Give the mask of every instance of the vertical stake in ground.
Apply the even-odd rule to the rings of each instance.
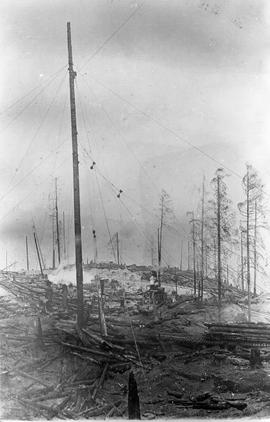
[[[27,268],[27,272],[29,272],[29,255],[28,242],[28,238],[26,235],[26,258]]]

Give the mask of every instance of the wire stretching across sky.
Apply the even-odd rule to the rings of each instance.
[[[51,175],[50,175],[45,178],[36,186],[25,196],[20,200],[5,214],[0,219],[0,223],[11,214],[11,212],[15,211],[18,207],[32,196],[37,193],[37,186],[41,186],[44,183],[48,181],[51,177]],[[66,158],[55,168],[57,169],[61,168],[66,162]],[[60,149],[63,144],[66,143],[66,139],[65,141],[62,145],[58,146],[58,149]],[[44,161],[38,165],[37,168],[41,166],[42,165]],[[36,169],[32,170],[35,171]]]
[[[95,171],[110,185],[113,190],[114,194],[117,195],[120,190],[115,184],[102,173],[93,156],[85,149],[81,143],[80,144],[80,145],[86,156],[90,161],[89,162],[88,167],[89,169],[90,164],[94,162],[96,163],[95,166]],[[140,203],[139,203],[131,196],[127,194],[125,189],[125,191],[121,194],[132,202],[136,204],[139,208],[143,210],[153,218],[153,217],[158,220],[159,220],[160,216],[159,216],[152,211],[145,207]],[[183,233],[180,233],[174,226],[172,227],[164,222],[164,226],[169,230],[176,233],[180,236],[183,236]],[[88,131],[86,125],[83,109],[82,110],[82,114],[84,127],[85,131],[87,134],[87,138],[89,145],[90,151],[92,150],[91,149],[89,141]],[[188,236],[186,230],[182,229],[184,233],[184,237]],[[81,100],[79,96],[79,103],[82,108],[82,106]]]
[[[116,197],[119,190],[108,178],[104,176],[100,170],[95,166],[94,166],[93,170],[95,174],[97,184],[101,203],[107,228],[108,234],[109,234],[110,242],[113,252],[115,258],[115,253],[107,216],[104,202],[99,181],[97,176],[102,177],[110,188],[113,198],[121,203],[122,206],[131,218],[131,220],[137,228],[142,237],[146,240],[146,244],[150,245],[146,248],[150,251],[152,247],[152,240],[147,237],[145,233],[143,228],[140,226],[135,217],[126,204],[120,197]],[[91,161],[93,161],[92,157],[89,154],[85,148],[80,144],[84,154],[84,163],[89,171],[89,165],[88,161],[90,157]],[[163,255],[162,260],[164,264],[168,265],[167,259],[172,257],[171,256],[165,248],[163,248],[164,254],[168,256],[166,260]],[[85,127],[85,132],[88,129]],[[81,102],[78,103],[81,105]]]
[[[185,137],[183,135],[179,135],[176,131],[168,127],[151,115],[144,111],[139,108],[121,95],[111,88],[105,85],[93,77],[91,77],[93,81],[100,85],[102,87],[109,92],[110,92],[116,97],[128,105],[139,113],[143,115],[162,129],[166,131],[172,135],[177,139],[183,143],[184,143],[204,156],[222,168],[227,170],[233,175],[242,181],[243,177],[240,174],[212,156],[204,151],[199,147],[195,145]],[[270,194],[264,190],[264,195],[270,198]]]
[[[36,90],[41,89],[39,93],[46,88],[47,84],[50,84],[59,73],[66,68],[67,68],[67,65],[65,65],[58,69],[58,70],[42,79],[40,84],[39,84],[25,93],[24,95],[18,98],[13,102],[1,111],[0,112],[0,116],[4,115],[6,113],[25,99],[36,91]],[[46,86],[42,88],[42,84],[43,82]]]
[[[168,127],[151,115],[146,112],[142,110],[111,88],[105,85],[101,82],[95,78],[91,76],[91,79],[102,87],[106,90],[110,92],[116,97],[128,105],[139,113],[143,115],[149,120],[153,122],[158,126],[172,135],[177,139],[186,144],[190,147],[217,164],[222,167],[229,171],[238,178],[242,179],[242,176],[233,170],[226,166],[221,162],[213,157],[209,154],[204,151],[199,147],[195,145],[185,137],[183,135],[179,135],[176,131]]]
[[[78,100],[81,110],[82,118],[85,132],[87,137],[89,152],[85,149],[81,143],[79,144],[91,162],[91,164],[95,161],[95,169],[105,181],[109,183],[115,191],[115,194],[117,194],[123,186],[117,187],[112,181],[112,180],[105,176],[101,171],[93,154],[91,145],[89,137],[89,129],[87,126],[85,115],[86,115],[81,98],[81,95],[77,84],[76,82],[76,86],[78,95]],[[153,217],[159,220],[159,216],[145,207],[140,203],[139,203],[131,196],[127,194],[127,188],[122,194],[152,217]],[[102,107],[104,113],[111,124],[114,128],[114,124],[107,111]],[[158,188],[157,185],[152,182],[159,194],[160,192]],[[182,235],[176,228],[170,228],[176,231],[180,236]],[[135,158],[137,162],[138,162],[143,169],[143,167],[139,160]],[[145,174],[150,178],[149,174],[145,170]],[[185,236],[187,234],[185,230],[181,229],[185,232]],[[120,130],[119,133],[121,136]],[[134,154],[131,155],[134,157]],[[168,227],[170,226],[165,225]]]
[[[52,151],[47,154],[47,156],[46,156],[40,160],[40,162],[30,169],[26,175],[22,178],[7,192],[6,193],[1,199],[2,200],[17,187],[21,184],[34,172],[41,166],[43,165],[48,158],[50,158],[50,156],[61,148],[67,141],[67,139],[66,138],[63,142]]]
[[[90,56],[90,57],[86,59],[84,63],[80,66],[78,70],[81,71],[105,46],[112,40],[115,35],[119,33],[143,6],[143,4],[142,4],[136,8],[117,28],[107,37],[104,41]]]
[[[138,163],[140,167],[143,171],[147,178],[151,183],[151,185],[155,188],[156,192],[160,195],[160,187],[158,187],[137,156],[132,150],[129,146],[119,127],[116,126],[113,120],[106,109],[102,104],[102,109],[106,118],[110,123],[113,128],[118,134],[118,135],[125,146],[129,151],[134,160]],[[122,193],[126,196],[132,201],[137,204],[140,208],[145,210],[149,214],[154,217],[159,218],[154,213],[150,211],[140,203],[140,204],[132,197],[126,194],[126,190]],[[85,78],[85,82],[87,86],[96,99],[97,102],[97,96],[91,88],[87,80]],[[90,152],[92,155],[90,144],[87,128],[86,130],[89,147]],[[108,180],[117,191],[120,189],[116,187],[111,180]],[[185,229],[181,227],[181,229],[184,233],[184,236],[188,236]],[[172,229],[177,232],[181,236],[183,236],[174,226]],[[89,155],[93,162],[95,160]],[[84,123],[85,125],[85,119],[83,116]],[[85,74],[80,76],[85,77]],[[104,174],[101,176],[105,178]],[[177,217],[174,218],[178,221]]]
[[[131,218],[131,220],[137,228],[142,237],[146,240],[146,244],[150,245],[146,248],[150,251],[152,246],[152,240],[147,237],[144,230],[137,221],[135,216],[130,210],[126,204],[121,198],[116,196],[117,190],[116,186],[111,182],[95,167],[94,170],[99,189],[100,197],[105,218],[108,232],[110,238],[110,242],[113,249],[113,244],[112,239],[109,228],[108,221],[106,213],[103,199],[99,182],[97,177],[98,173],[107,183],[110,188],[113,198],[121,203],[122,206]],[[167,266],[168,264],[167,259],[171,259],[171,257],[167,250],[163,248],[165,255],[168,255],[166,260],[163,255],[162,260]],[[84,159],[87,167],[89,170],[89,165],[87,165],[87,161],[88,155],[87,151],[82,147],[85,155]]]
[[[60,83],[57,88],[55,94],[46,110],[40,123],[32,138],[31,138],[26,150],[17,167],[15,175],[13,177],[9,187],[7,191],[0,199],[0,202],[20,184],[25,180],[28,175],[32,173],[33,169],[36,169],[39,166],[34,166],[32,170],[29,171],[26,176],[23,177],[20,181],[16,183],[13,187],[11,186],[23,162],[35,140],[47,117],[49,112],[53,105],[62,86],[64,82],[66,77],[66,72],[64,76],[61,80]]]
[[[61,69],[53,74],[54,76],[50,79],[48,81],[35,95],[31,100],[24,105],[22,109],[15,114],[15,115],[0,132],[0,134],[7,130],[28,108],[32,105],[39,96],[40,95],[44,92],[61,73],[63,70],[63,68],[61,68]]]

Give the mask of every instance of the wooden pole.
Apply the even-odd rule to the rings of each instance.
[[[107,329],[104,311],[104,280],[99,278],[97,275],[95,278],[96,282],[97,280],[98,292],[98,299],[99,313],[100,327],[101,335],[107,336]]]
[[[158,256],[159,260],[158,265],[159,266],[158,277],[159,286],[161,285],[160,270],[161,266],[162,254],[162,242],[163,232],[164,214],[164,197],[162,194],[161,199],[161,215],[160,219],[159,238],[159,251]]]
[[[180,271],[182,271],[183,267],[183,239],[181,242],[181,249],[180,264]]]
[[[187,270],[190,271],[190,242],[188,239],[188,245],[187,243],[188,249],[188,263]]]
[[[218,263],[217,261],[218,267],[218,316],[219,322],[221,319],[221,293],[222,295],[221,288],[221,278],[222,274],[221,265],[221,208],[220,187],[220,176],[218,173],[217,178],[217,257]]]
[[[39,240],[37,232],[35,230],[36,236],[37,246],[38,248],[41,261],[43,269],[45,269],[45,264],[43,256],[41,249]]]
[[[243,249],[243,231],[240,227],[241,239],[240,237],[241,247],[241,286],[243,292],[244,290],[244,266]]]
[[[160,228],[158,228],[158,282],[160,287],[161,281],[160,283],[161,273],[161,248],[160,244],[161,246],[160,232]]]
[[[36,323],[36,332],[37,342],[37,346],[41,347],[44,346],[43,338],[43,334],[42,329],[40,317],[38,315]]]
[[[58,264],[60,264],[61,260],[60,242],[59,224],[59,220],[58,205],[58,197],[57,182],[57,178],[55,178],[55,206],[56,224],[56,240],[57,244],[58,260]]]
[[[54,215],[52,215],[52,268],[55,269],[55,238],[54,221]]]
[[[73,179],[74,201],[74,220],[75,242],[75,253],[76,271],[77,293],[77,322],[80,328],[84,322],[83,299],[83,279],[82,256],[81,226],[80,205],[80,196],[79,173],[78,151],[77,136],[76,108],[75,97],[75,91],[74,84],[76,73],[73,68],[72,46],[71,41],[71,31],[70,24],[68,21],[67,26],[68,58],[69,70],[70,101],[71,119],[72,144],[73,162]]]
[[[197,289],[196,271],[196,249],[195,232],[195,227],[194,212],[192,212],[192,231],[193,249],[193,275],[194,293],[194,297],[196,297]]]
[[[28,238],[26,235],[26,256],[27,270],[29,273],[29,255],[28,242]]]
[[[154,249],[153,240],[152,238],[151,245],[151,266],[154,267]]]
[[[91,231],[93,232],[94,248],[94,262],[96,265],[98,258],[97,242],[96,234],[95,230]]]
[[[33,233],[36,249],[38,259],[40,270],[40,272],[43,278],[44,273],[43,275],[43,272],[42,265],[40,256],[40,252],[38,246],[36,235],[35,230]]]
[[[117,231],[116,235],[116,239],[117,255],[117,262],[118,266],[120,265],[120,261],[119,246],[119,236]]]
[[[66,259],[66,239],[65,224],[65,213],[63,210],[63,247],[64,259]]]

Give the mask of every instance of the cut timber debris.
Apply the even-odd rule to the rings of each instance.
[[[107,370],[108,370],[109,365],[107,362],[102,372],[101,376],[97,385],[92,395],[92,399],[95,400],[96,395],[99,389],[100,388],[101,388],[104,382]]]

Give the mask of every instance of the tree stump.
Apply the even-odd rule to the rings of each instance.
[[[261,356],[260,354],[260,350],[256,348],[252,348],[250,352],[250,367],[253,368],[258,368],[262,366]]]
[[[141,419],[140,412],[140,405],[137,387],[137,385],[133,372],[131,371],[129,375],[128,392],[128,415],[129,419]]]

